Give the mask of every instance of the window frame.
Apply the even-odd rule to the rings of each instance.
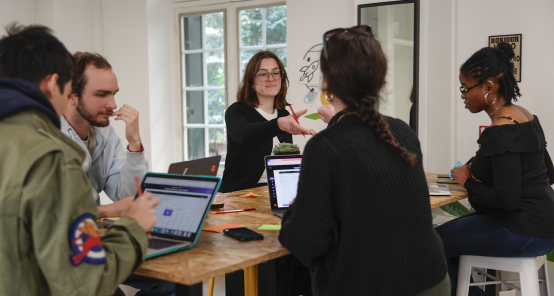
[[[182,127],[182,156],[184,161],[188,160],[188,146],[186,129],[189,128],[204,128],[204,149],[205,155],[209,155],[209,128],[221,128],[225,129],[225,123],[219,124],[212,124],[208,123],[209,111],[208,91],[213,90],[225,90],[225,104],[227,109],[227,85],[228,69],[227,65],[226,18],[226,9],[218,9],[199,13],[195,12],[179,14],[178,20],[179,50],[180,54],[179,58],[180,76],[180,94],[181,105],[180,114],[180,120]],[[223,53],[225,64],[225,82],[223,86],[217,87],[207,85],[208,69],[206,59],[207,54],[213,52],[221,52],[221,49],[206,49],[205,20],[202,18],[202,49],[198,50],[187,50],[184,48],[183,31],[183,25],[181,21],[183,17],[210,14],[223,12],[223,22],[224,26],[223,31]],[[184,76],[183,73],[185,64],[184,57],[188,53],[203,53],[202,66],[203,75],[202,80],[204,85],[200,87],[187,87],[183,80]],[[203,111],[204,123],[189,124],[185,122],[186,118],[185,109],[184,98],[187,91],[203,91]],[[219,163],[223,164],[224,162]]]
[[[247,0],[239,2],[234,2],[234,0],[201,0],[190,2],[175,2],[172,4],[173,16],[173,37],[174,77],[174,84],[180,87],[179,91],[175,92],[175,104],[174,106],[178,124],[175,128],[176,137],[180,144],[177,150],[178,159],[182,162],[185,158],[185,141],[184,106],[184,96],[182,60],[183,57],[181,27],[180,21],[182,16],[187,16],[224,11],[224,37],[225,79],[225,109],[237,101],[236,96],[241,82],[240,71],[240,55],[239,44],[240,33],[238,13],[242,10],[256,8],[265,8],[275,6],[286,5],[286,1],[278,0]],[[224,168],[224,163],[220,163],[220,168],[217,175],[222,175]],[[229,73],[236,73],[236,75],[229,75]]]

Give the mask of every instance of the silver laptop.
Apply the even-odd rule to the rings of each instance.
[[[216,176],[218,171],[220,160],[221,162],[221,155],[217,155],[211,157],[203,158],[187,161],[175,163],[171,164],[168,170],[168,173],[173,174],[191,175],[195,175]]]
[[[297,196],[297,190],[301,164],[302,159],[302,155],[272,155],[265,157],[265,161],[267,173],[270,202],[271,209],[274,214],[282,218],[284,213],[289,206],[290,202]]]
[[[221,178],[208,176],[195,176],[154,173],[146,173],[141,185],[144,192],[151,192],[154,198],[160,198],[161,202],[155,209],[157,220],[151,231],[146,259],[190,248],[195,245],[201,232],[202,227],[207,216],[213,199],[221,183]]]

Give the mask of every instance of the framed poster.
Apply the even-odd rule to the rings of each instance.
[[[515,53],[515,57],[511,61],[514,66],[514,75],[517,82],[521,82],[521,62],[522,40],[522,34],[515,34],[511,35],[507,35],[489,36],[489,47],[497,48],[498,43],[505,42],[511,45]]]

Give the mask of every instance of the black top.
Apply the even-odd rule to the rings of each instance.
[[[253,108],[249,107],[246,103],[236,102],[229,107],[226,111],[225,118],[227,130],[227,153],[222,182],[220,189],[223,193],[256,187],[261,176],[265,168],[264,157],[271,154],[273,150],[273,139],[276,135],[280,142],[292,143],[292,135],[279,129],[276,119],[268,121],[257,111]],[[278,110],[278,118],[290,115],[286,109]]]
[[[284,215],[279,240],[298,259],[309,268],[315,268],[315,287],[320,295],[414,295],[438,284],[446,277],[447,269],[443,247],[439,235],[433,230],[428,188],[422,164],[422,156],[419,141],[409,126],[400,120],[386,117],[393,134],[403,146],[417,155],[416,163],[411,165],[404,160],[397,149],[392,148],[377,136],[358,116],[351,114],[344,117],[308,141],[304,151],[296,200]],[[335,122],[343,113],[338,113],[331,121]]]
[[[493,219],[503,225],[516,234],[532,236],[554,236],[554,191],[550,185],[554,183],[554,170],[552,162],[546,148],[546,143],[543,131],[538,119],[535,115],[533,120],[523,123],[496,126],[492,126],[484,130],[477,142],[481,145],[471,165],[471,172],[479,181],[469,178],[466,182],[465,186],[468,192],[469,201],[478,214],[483,214]]]

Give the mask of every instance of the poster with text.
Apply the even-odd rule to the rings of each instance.
[[[514,35],[509,35],[489,36],[489,47],[496,48],[500,42],[505,42],[511,45],[513,50],[514,50],[515,56],[511,61],[514,66],[514,75],[517,82],[521,82],[521,60],[522,38],[522,34],[512,34]]]

